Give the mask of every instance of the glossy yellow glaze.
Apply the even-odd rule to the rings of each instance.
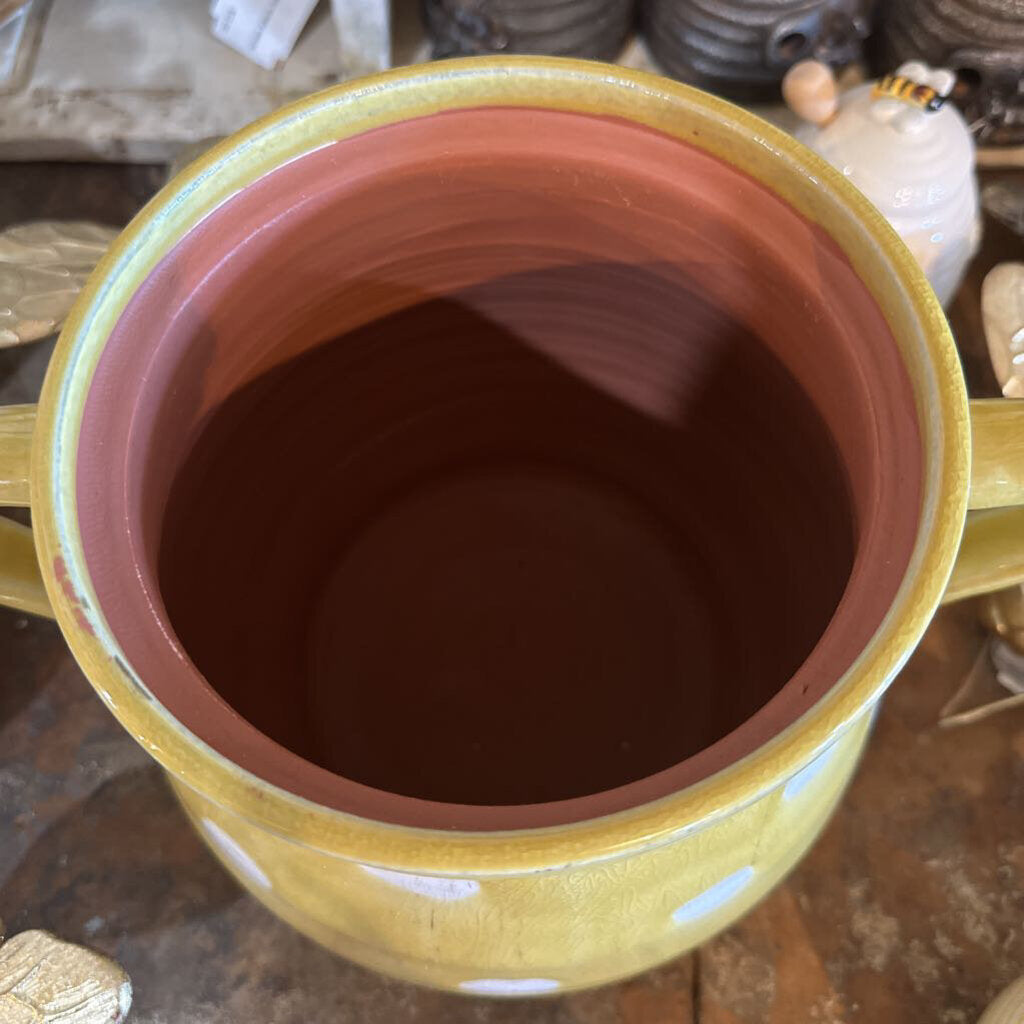
[[[0,516],[0,604],[14,609],[53,618],[53,614],[40,571],[32,532],[29,528],[6,517]]]
[[[279,915],[334,950],[369,967],[429,985],[463,991],[509,995],[581,988],[633,974],[695,945],[745,912],[780,880],[811,843],[830,814],[853,770],[871,723],[867,712],[803,771],[722,820],[720,825],[632,855],[550,871],[467,872],[453,875],[405,873],[340,858],[329,859],[314,849],[299,846],[251,823],[177,782],[174,788],[201,835],[242,884]]]
[[[23,611],[53,617],[39,568],[32,533],[28,528],[5,517],[0,517],[0,604]],[[13,405],[0,408],[0,507],[25,507],[29,505],[29,473],[31,444],[36,416],[36,407],[32,405]]]
[[[1024,580],[1024,507],[973,511],[968,515],[959,554],[942,602],[947,603],[1004,588]]]
[[[1001,589],[1024,580],[1024,490],[1024,401],[1004,399],[970,401],[972,461],[969,496],[970,509],[956,562],[943,599],[946,603]]]
[[[988,509],[1024,504],[1024,400],[991,399],[971,401],[970,406],[972,437],[972,464],[969,503],[970,509]]]
[[[34,439],[31,496],[44,581],[59,622],[82,669],[118,718],[171,774],[184,804],[224,863],[268,906],[318,939],[357,960],[414,980],[458,990],[498,994],[540,993],[595,984],[636,971],[699,943],[745,910],[793,865],[829,814],[863,746],[872,709],[930,620],[947,584],[964,525],[970,477],[970,423],[959,362],[944,316],[917,265],[880,215],[837,172],[787,136],[728,103],[654,76],[600,64],[543,58],[484,58],[396,70],[301,100],[217,146],[170,183],[131,224],[104,258],[68,319],[45,382]],[[108,334],[130,298],[163,254],[218,203],[282,163],[318,146],[377,126],[449,108],[512,104],[581,111],[636,120],[701,147],[754,175],[833,236],[869,287],[892,328],[914,386],[926,462],[920,528],[907,576],[883,624],[846,673],[801,719],[741,761],[669,797],[610,816],[566,826],[502,833],[451,832],[384,825],[318,806],[266,783],[210,750],[169,715],[136,677],[98,608],[79,537],[75,503],[75,457],[84,399]]]
[[[36,407],[32,405],[13,405],[0,408],[0,506],[14,506],[27,507],[29,503],[30,452],[36,416]]]

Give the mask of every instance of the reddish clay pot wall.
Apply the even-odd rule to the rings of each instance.
[[[881,315],[832,241],[757,183],[688,145],[622,122],[555,112],[506,108],[441,114],[327,146],[269,175],[213,213],[165,258],[117,325],[98,368],[83,427],[78,496],[86,551],[103,608],[130,659],[157,697],[196,734],[258,775],[324,803],[391,821],[503,828],[586,817],[670,792],[753,748],[825,692],[878,624],[903,574],[916,526],[922,461],[909,384]]]

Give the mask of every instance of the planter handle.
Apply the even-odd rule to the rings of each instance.
[[[1024,582],[1024,400],[996,399],[971,401],[973,460],[969,513],[958,558],[942,602],[946,603]],[[40,574],[31,529],[0,515],[0,604],[30,613],[54,617]],[[0,506],[29,506],[29,461],[36,406],[16,405],[0,408]]]
[[[53,618],[53,613],[45,590],[36,555],[31,529],[4,516],[0,516],[0,604],[22,611]],[[32,434],[36,416],[36,405],[14,405],[0,408],[0,507],[29,507],[29,464]]]
[[[1024,400],[997,398],[970,401],[972,464],[968,515],[959,553],[943,599],[945,603],[1001,589],[1024,581]]]

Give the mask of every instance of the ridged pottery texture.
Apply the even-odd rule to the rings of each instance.
[[[539,4],[526,0],[423,0],[421,8],[435,58],[493,54],[542,54],[611,60],[619,53],[634,23],[635,0],[570,0],[555,4]]]
[[[764,99],[776,96],[785,71],[799,61],[813,58],[838,68],[860,59],[863,41],[870,29],[872,5],[861,0],[642,0],[640,8],[644,35],[653,56],[668,74],[716,93],[738,99]]]
[[[1020,87],[1024,56],[1024,4],[1019,0],[887,0],[877,6],[878,28],[875,40],[876,70],[881,74],[906,61],[926,61],[932,65],[951,67],[958,72],[959,84],[953,95],[979,143],[986,145],[1024,145],[1024,95]]]
[[[0,518],[0,602],[56,617],[80,666],[111,711],[166,770],[192,821],[227,868],[274,912],[344,956],[399,977],[455,991],[498,996],[541,995],[601,984],[684,952],[732,922],[785,875],[820,831],[855,767],[877,703],[942,601],[1024,581],[1022,409],[1010,401],[968,404],[957,354],[938,303],[916,263],[878,212],[824,160],[753,116],[683,85],[610,66],[546,58],[485,58],[397,70],[303,99],[220,144],[172,181],[125,230],[86,285],[56,348],[39,406],[0,410],[0,501],[32,506],[33,531]]]

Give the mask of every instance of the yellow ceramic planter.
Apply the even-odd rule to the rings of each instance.
[[[676,83],[610,66],[552,59],[477,59],[400,70],[311,96],[219,145],[168,185],[127,228],[94,274],[62,333],[38,407],[0,412],[0,500],[32,507],[34,532],[0,518],[0,602],[56,618],[84,672],[113,713],[167,771],[187,812],[228,870],[273,911],[344,956],[405,979],[458,991],[494,995],[544,994],[600,984],[677,955],[726,926],[774,886],[811,843],[841,794],[862,749],[876,703],[917,642],[940,602],[1024,580],[1024,457],[1022,408],[1007,401],[968,404],[956,352],[941,310],[912,258],[875,210],[833,170],[791,139],[736,107]],[[879,389],[873,436],[858,437],[856,415],[832,423],[855,492],[857,544],[852,580],[819,644],[770,703],[693,757],[598,795],[575,793],[530,807],[478,808],[381,792],[306,763],[224,708],[171,633],[159,598],[145,599],[160,502],[151,497],[164,455],[241,382],[275,365],[274,338],[292,338],[287,312],[296,292],[266,297],[275,275],[252,269],[262,284],[236,301],[203,306],[204,291],[229,262],[240,264],[319,191],[287,176],[322,163],[321,191],[340,190],[331,218],[351,209],[344,189],[373,188],[385,162],[399,181],[413,152],[453,157],[497,124],[475,166],[498,175],[504,146],[535,147],[503,194],[514,208],[520,191],[544,206],[545,254],[528,269],[545,273],[597,254],[613,227],[624,264],[646,269],[645,245],[677,264],[659,212],[676,195],[673,174],[706,174],[694,216],[721,220],[733,186],[795,231],[773,258],[742,247],[729,256],[686,264],[716,302],[774,338],[827,417],[828,388],[870,413],[873,392],[850,367]],[[430,283],[435,261],[409,259],[390,290],[363,280],[349,331],[413,304],[409,282]],[[372,228],[339,238],[326,214],[318,262],[297,243],[277,239],[280,279],[318,281],[327,253],[338,268]],[[757,274],[764,265],[774,287],[805,295],[813,322],[799,338],[758,317]],[[525,212],[502,220],[502,204],[484,196],[507,248],[457,265],[461,288],[489,281],[488,259],[522,258]],[[409,217],[443,218],[461,164],[450,175],[426,173],[437,202],[410,205]],[[833,273],[869,299],[863,324],[829,313],[846,301],[825,280]],[[378,216],[374,246],[410,246],[407,223]],[[269,501],[288,486],[287,457],[276,451],[261,483]],[[238,322],[264,346],[234,360],[225,337]],[[342,288],[324,308],[343,320],[355,300]],[[836,381],[826,374],[831,339],[852,338],[844,356],[836,343]],[[574,159],[592,196],[577,210]],[[551,145],[553,171],[532,173],[542,146]],[[608,174],[597,172],[602,145],[620,161]],[[863,637],[843,629],[860,600]],[[737,420],[759,396],[747,394],[728,413]],[[373,149],[410,125],[401,145]],[[456,195],[471,204],[482,178]],[[785,258],[791,241],[811,263]],[[140,396],[157,388],[152,416]],[[682,246],[688,217],[674,213]],[[856,339],[874,331],[875,350]]]

